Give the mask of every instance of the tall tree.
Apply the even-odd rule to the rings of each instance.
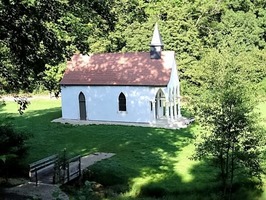
[[[48,1],[40,0],[4,0],[0,2],[0,21],[1,25],[0,30],[0,78],[3,89],[7,91],[18,90],[22,89],[31,91],[34,86],[34,82],[42,78],[42,73],[45,69],[45,65],[49,64],[54,66],[68,58],[74,52],[78,50],[85,53],[89,51],[92,44],[88,41],[88,36],[95,32],[96,41],[102,35],[106,35],[108,31],[113,29],[114,25],[114,14],[110,11],[112,7],[112,1],[106,1],[103,3],[96,1],[79,1],[57,0]]]
[[[148,51],[151,38],[151,32],[155,23],[158,22],[165,46],[165,50],[175,50],[179,67],[181,80],[185,81],[184,85],[189,87],[200,84],[194,80],[198,77],[197,68],[209,48],[223,49],[237,44],[239,48],[234,50],[244,53],[260,55],[264,54],[266,35],[266,5],[263,0],[251,1],[236,0],[232,1],[210,0],[163,0],[152,1],[140,0],[112,0],[100,1],[96,0],[84,1],[54,0],[50,1],[38,0],[2,0],[0,4],[0,56],[0,74],[1,88],[7,91],[23,89],[33,90],[35,81],[40,82],[44,75],[45,65],[55,66],[67,59],[75,52],[86,53],[129,51]],[[250,71],[254,72],[255,67],[251,66]],[[257,73],[261,78],[262,74]],[[251,64],[248,62],[243,65]]]
[[[0,62],[3,72],[8,71],[8,73],[2,73],[1,78],[6,80],[9,84],[4,87],[8,87],[7,90],[26,89],[31,89],[32,81],[35,80],[37,75],[44,70],[45,63],[55,63],[63,59],[64,51],[64,44],[59,42],[56,34],[50,28],[49,23],[54,23],[61,17],[64,12],[64,1],[56,0],[49,2],[41,0],[37,1],[32,1],[28,0],[22,1],[18,0],[12,1],[6,0],[0,2],[0,8],[1,10],[0,15],[1,31],[0,38],[2,45],[0,54],[6,58]],[[9,65],[5,64],[8,63],[12,64],[11,71]]]
[[[231,198],[233,184],[238,176],[257,177],[261,182],[261,175],[263,172],[262,162],[265,143],[265,130],[259,127],[258,122],[258,117],[255,111],[255,104],[252,97],[252,93],[249,87],[250,83],[239,73],[237,63],[234,56],[224,52],[213,51],[212,57],[205,61],[203,68],[202,78],[203,76],[206,83],[201,86],[207,90],[202,90],[202,96],[198,99],[196,109],[199,120],[205,128],[206,131],[201,135],[196,144],[196,148],[195,159],[211,159],[216,167],[219,169],[219,175],[223,188],[224,198]]]

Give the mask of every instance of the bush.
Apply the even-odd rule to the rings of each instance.
[[[12,175],[17,175],[21,170],[21,161],[25,156],[27,152],[27,146],[26,148],[25,142],[29,137],[29,135],[15,130],[12,125],[8,124],[1,124],[0,127],[0,163],[1,161],[0,170],[0,175],[5,177],[7,180],[9,172],[12,171]]]
[[[120,170],[121,168],[115,163],[108,163],[103,167],[97,164],[99,164],[99,163],[94,165],[89,168],[90,170],[89,174],[86,175],[88,179],[86,180],[94,181],[106,186],[122,185],[127,184],[128,180],[128,177]]]
[[[18,113],[19,111],[20,115],[22,115],[30,103],[27,98],[28,97],[23,97],[15,96],[14,99],[15,103],[16,101],[19,106]]]
[[[144,186],[141,190],[140,194],[141,196],[150,197],[157,198],[161,198],[169,193],[166,189],[161,187],[162,186],[152,184],[150,185]]]

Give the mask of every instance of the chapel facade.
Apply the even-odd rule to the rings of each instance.
[[[154,123],[158,120],[164,119],[167,123],[171,123],[181,118],[181,104],[180,85],[175,56],[174,51],[163,51],[164,45],[158,29],[158,25],[156,23],[154,30],[152,39],[150,45],[150,52],[107,53],[89,55],[75,54],[67,64],[67,68],[61,81],[62,115],[62,119],[97,121],[144,123]]]

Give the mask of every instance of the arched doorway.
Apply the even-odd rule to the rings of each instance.
[[[80,120],[86,120],[86,102],[84,94],[81,92],[80,91],[79,98],[79,108],[80,116]]]
[[[155,113],[156,119],[160,118],[164,116],[165,116],[165,96],[162,90],[160,89],[159,89],[155,97]]]

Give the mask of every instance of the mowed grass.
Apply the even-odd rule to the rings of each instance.
[[[214,168],[204,162],[195,161],[191,159],[194,149],[193,143],[195,135],[198,131],[198,126],[195,125],[185,129],[175,130],[170,130],[155,128],[148,128],[128,126],[95,125],[81,126],[64,125],[59,123],[52,123],[51,120],[61,117],[61,105],[60,100],[41,99],[43,100],[32,100],[24,115],[20,116],[17,111],[17,106],[15,102],[7,102],[6,106],[0,108],[0,117],[7,119],[14,124],[17,129],[30,133],[34,136],[28,140],[29,149],[29,154],[25,161],[27,164],[59,152],[66,148],[69,155],[74,156],[80,154],[84,155],[96,152],[111,152],[116,154],[114,157],[100,162],[90,167],[91,173],[90,178],[102,184],[111,190],[109,198],[114,199],[133,199],[143,197],[152,199],[155,197],[169,199],[215,199],[217,194],[217,183]],[[252,190],[251,192],[243,191],[237,196],[243,199],[264,199],[263,194]],[[260,109],[266,109],[266,104]]]

